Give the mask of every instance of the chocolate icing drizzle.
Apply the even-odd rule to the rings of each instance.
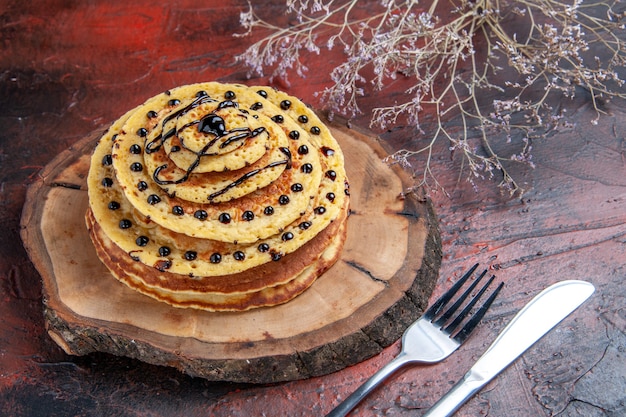
[[[172,180],[160,178],[160,174],[169,164],[164,164],[156,168],[153,174],[154,181],[160,185],[180,184],[188,180],[191,175],[201,162],[202,157],[218,155],[218,151],[208,152],[219,140],[223,140],[218,147],[222,149],[237,141],[243,141],[254,138],[267,131],[265,127],[260,127],[253,130],[246,127],[235,128],[228,130],[224,120],[216,112],[222,109],[229,108],[238,108],[238,103],[231,100],[227,100],[220,102],[214,111],[205,115],[200,119],[192,121],[178,128],[174,127],[164,133],[165,126],[172,120],[183,116],[193,109],[203,104],[218,101],[206,95],[200,95],[190,103],[167,116],[160,123],[161,132],[152,140],[146,143],[145,152],[149,154],[158,151],[166,141],[174,137],[178,137],[183,147],[196,155],[195,159],[180,178]],[[265,166],[246,173],[220,190],[209,195],[208,200],[210,201],[236,187],[263,171],[281,165],[287,165],[287,169],[291,168],[291,154],[288,148],[281,147],[280,151],[285,155],[286,159],[273,162]],[[215,136],[199,151],[195,152],[185,146],[183,138],[178,135],[182,132],[196,125],[199,133]],[[246,112],[242,111],[243,118]]]
[[[287,165],[287,169],[290,167],[291,155],[289,149],[285,147],[281,147],[279,150],[289,157],[284,160],[275,161],[261,168],[256,169],[248,172],[237,179],[222,189],[209,195],[207,200],[211,201],[215,198],[225,193],[229,190],[240,185],[242,183],[258,174],[262,171],[274,167],[282,165]]]

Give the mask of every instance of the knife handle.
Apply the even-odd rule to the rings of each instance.
[[[421,417],[445,417],[450,416],[469,398],[481,389],[490,379],[483,378],[477,371],[469,370],[462,379],[429,410]]]

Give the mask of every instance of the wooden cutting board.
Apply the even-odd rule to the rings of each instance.
[[[348,237],[340,260],[303,294],[284,305],[238,313],[217,313],[175,308],[137,293],[115,279],[97,258],[86,230],[84,216],[87,206],[86,180],[90,155],[101,132],[94,132],[57,157],[44,168],[29,189],[22,216],[22,240],[42,278],[45,318],[50,337],[69,354],[82,355],[97,351],[136,358],[149,363],[175,367],[190,375],[217,381],[264,383],[301,379],[333,372],[371,357],[398,339],[409,324],[418,318],[425,308],[437,278],[441,257],[441,244],[430,200],[403,191],[412,183],[405,172],[382,162],[386,150],[370,135],[336,123],[330,125],[344,152],[351,193],[351,214],[348,221]]]

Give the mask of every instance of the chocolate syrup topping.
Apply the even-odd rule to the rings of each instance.
[[[198,131],[203,133],[212,134],[218,136],[222,136],[226,133],[226,129],[224,120],[219,116],[213,113],[211,113],[202,118],[199,123],[198,127]]]
[[[154,264],[154,268],[155,268],[160,271],[163,272],[171,267],[172,263],[170,260],[159,260]]]
[[[226,193],[231,189],[236,187],[242,184],[246,181],[263,171],[281,165],[286,165],[290,164],[291,159],[275,161],[261,168],[255,169],[248,172],[243,175],[220,190],[209,195],[207,199],[211,201],[217,197]]]
[[[173,119],[181,117],[198,106],[210,102],[217,102],[208,96],[200,96],[186,106],[172,113],[164,118],[161,122],[161,129],[163,129],[166,124]],[[159,134],[156,138],[146,144],[145,152],[150,153],[157,151],[168,138],[176,134],[176,129],[172,129],[164,135],[163,133]]]
[[[190,176],[200,163],[202,157],[216,155],[216,151],[210,152],[211,147],[220,140],[224,141],[218,146],[222,149],[237,141],[242,141],[254,138],[267,130],[263,126],[253,130],[244,127],[227,130],[225,120],[215,112],[227,108],[239,108],[237,103],[228,99],[219,103],[216,110],[206,115],[199,120],[192,121],[179,128],[173,128],[166,132],[159,134],[155,139],[145,144],[145,152],[150,153],[158,151],[165,142],[173,137],[178,137],[181,132],[195,125],[199,133],[213,136],[200,151],[195,152],[185,146],[183,139],[179,137],[181,143],[184,148],[196,154],[196,158],[187,168],[181,178],[170,180],[160,178],[160,174],[168,165],[164,164],[156,168],[153,174],[154,181],[160,185],[180,184],[188,180]],[[194,101],[163,119],[161,123],[161,129],[170,121],[176,118],[180,118],[191,110],[205,103],[217,101],[205,95],[199,95]],[[258,174],[259,170],[255,170],[234,182],[224,189],[209,196],[209,201],[222,194],[254,175]],[[290,164],[291,158],[289,153],[287,161],[280,161],[280,164]],[[271,168],[279,164],[271,164],[260,170]]]

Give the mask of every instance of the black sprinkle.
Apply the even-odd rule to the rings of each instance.
[[[159,115],[158,114],[156,111],[152,110],[147,113],[147,117],[153,119],[151,118],[155,118]]]
[[[230,214],[226,213],[221,213],[218,218],[219,221],[224,224],[228,224],[231,222],[231,218]]]
[[[258,94],[263,97],[266,98],[268,97],[267,92],[263,90],[261,90],[257,91]]]
[[[264,213],[266,215],[273,215],[274,213],[274,208],[271,206],[267,206],[266,208],[265,206]]]
[[[108,208],[111,210],[116,210],[120,208],[120,204],[119,203],[115,201],[111,201],[110,203],[109,201]]]
[[[208,213],[204,210],[198,210],[194,213],[194,217],[200,220],[206,220],[208,216]]]
[[[149,241],[149,238],[145,236],[139,236],[136,240],[136,244],[141,247],[143,247],[147,245]]]
[[[274,122],[279,123],[283,123],[284,121],[284,117],[281,115],[276,115],[271,118]]]
[[[263,243],[259,245],[258,248],[259,251],[264,253],[265,252],[269,251],[270,248],[268,244],[267,243]]]
[[[203,97],[207,97],[208,95],[206,91],[202,90],[196,93],[196,97],[198,98]]]
[[[108,154],[104,156],[102,160],[102,165],[104,166],[108,166],[112,165],[112,155],[110,154]]]
[[[172,99],[168,101],[168,105],[171,106],[176,106],[180,104],[180,100],[176,99]]]
[[[305,221],[301,223],[300,222],[299,227],[300,229],[304,230],[308,229],[311,225],[311,223],[307,221]]]
[[[130,220],[126,219],[122,219],[119,223],[119,227],[122,229],[127,229],[131,227],[132,227],[132,223]]]
[[[176,215],[180,216],[184,214],[184,209],[180,206],[175,206],[172,208],[172,212],[175,216]]]
[[[184,253],[184,258],[189,261],[195,260],[197,257],[197,252],[193,251],[188,251]]]
[[[314,209],[315,213],[319,215],[324,214],[326,212],[326,208],[323,206],[319,206]]]
[[[294,237],[293,233],[289,232],[285,232],[281,237],[282,240],[284,241],[288,241],[293,239]]]
[[[148,188],[148,184],[144,181],[139,181],[137,185],[137,189],[140,191],[144,191],[145,190]]]
[[[210,257],[210,262],[216,264],[221,262],[222,256],[218,253],[212,253]]]
[[[245,221],[251,221],[253,220],[255,216],[253,212],[249,210],[246,210],[242,215],[242,219]]]
[[[294,130],[289,132],[289,137],[294,140],[295,140],[299,139],[300,135],[300,133],[299,132]]]
[[[324,146],[320,149],[320,150],[324,156],[328,157],[334,155],[335,152],[334,149]]]
[[[282,257],[282,253],[278,252],[273,252],[271,253],[272,261],[279,261]]]
[[[326,194],[326,198],[330,201],[333,202],[335,198],[335,194],[331,192],[330,192]]]
[[[134,144],[130,146],[129,150],[131,154],[140,154],[141,152],[141,148],[138,144]]]
[[[240,251],[235,251],[233,255],[234,259],[238,261],[242,261],[245,259],[245,255],[244,252]]]
[[[281,195],[278,200],[279,204],[281,205],[285,205],[289,203],[290,201],[289,197],[286,195]]]
[[[140,172],[144,169],[143,168],[142,164],[138,162],[135,162],[130,165],[130,167],[131,171],[136,172]]]
[[[232,90],[231,92],[230,90],[225,92],[224,97],[225,99],[230,100],[234,99],[236,96],[236,95]]]
[[[290,186],[292,187],[290,187],[293,192],[299,192],[303,191],[303,187],[302,184],[298,183],[295,183]]]
[[[263,106],[263,104],[261,102],[257,102],[253,104],[250,107],[251,110],[258,110],[262,108]]]
[[[308,154],[309,150],[307,146],[308,145],[302,145],[298,148],[298,152],[301,156],[302,155]]]
[[[113,184],[113,180],[110,178],[107,177],[103,179],[102,182],[101,182],[104,187],[111,187]]]
[[[326,177],[334,181],[336,178],[336,172],[333,170],[328,170],[325,174]]]
[[[320,128],[316,126],[312,126],[314,127],[311,127],[310,132],[315,135],[319,135],[321,132]]]
[[[308,117],[305,115],[300,115],[298,118],[298,120],[299,122],[304,124],[308,122]]]
[[[306,163],[301,166],[301,172],[308,174],[312,172],[313,171],[313,167],[312,164],[308,163]]]
[[[155,194],[152,194],[148,196],[147,201],[150,205],[154,205],[160,202],[161,200],[159,196]]]
[[[282,100],[280,104],[281,109],[286,110],[288,110],[291,106],[291,101],[287,100]]]
[[[159,255],[160,256],[164,257],[170,255],[171,251],[169,247],[165,246],[161,246],[158,251]]]
[[[147,129],[143,128],[138,129],[136,133],[137,133],[138,136],[142,137],[146,137],[148,133]]]

